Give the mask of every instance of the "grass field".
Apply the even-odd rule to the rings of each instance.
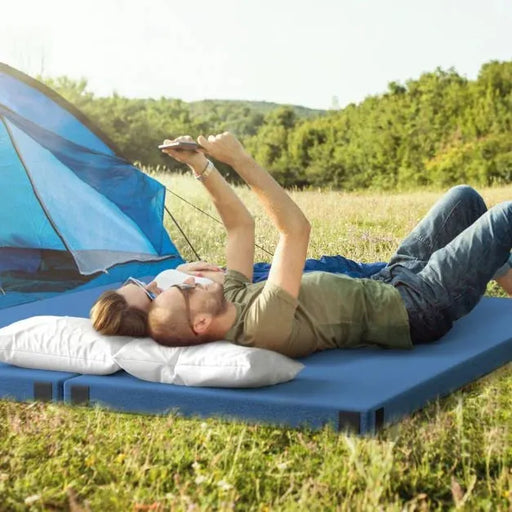
[[[199,510],[316,511],[512,510],[512,368],[511,364],[388,428],[371,439],[336,433],[329,427],[315,432],[214,420],[184,419],[176,415],[154,417],[114,413],[101,408],[85,409],[52,404],[0,402],[0,511],[14,510],[129,511]],[[399,242],[440,195],[441,191],[398,193],[343,193],[331,191],[304,191],[291,193],[313,223],[310,257],[340,253],[359,261],[387,260]],[[203,258],[223,265],[223,228],[170,194],[167,204]],[[162,179],[172,190],[214,215],[203,189],[191,178],[179,176]],[[247,189],[238,189],[257,219],[257,243],[270,250],[275,242],[274,233]],[[512,197],[512,186],[481,191],[490,205]],[[175,226],[167,226],[185,258],[194,258]],[[256,260],[269,260],[269,255],[257,249]],[[500,291],[490,284],[488,294],[500,296]]]

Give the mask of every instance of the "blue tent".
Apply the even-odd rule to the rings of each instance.
[[[153,274],[164,268],[172,268],[183,261],[164,228],[165,187],[137,169],[121,156],[114,146],[82,113],[45,85],[0,62],[0,308],[76,287],[89,287],[121,280],[130,275],[140,276]]]

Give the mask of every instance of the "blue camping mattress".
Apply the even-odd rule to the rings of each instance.
[[[0,363],[0,397],[20,401],[34,400],[47,401],[59,401],[63,399],[63,385],[65,381],[77,375],[76,373],[61,372],[33,369],[20,368],[10,365],[4,363]]]
[[[369,433],[423,406],[430,400],[449,393],[512,360],[512,326],[510,322],[512,303],[509,299],[484,298],[471,314],[457,322],[452,330],[440,340],[432,344],[416,346],[412,351],[387,350],[376,348],[325,351],[302,359],[305,368],[294,381],[278,385],[255,389],[194,388],[141,381],[123,372],[105,376],[81,375],[67,375],[63,381],[63,400],[76,404],[101,404],[118,410],[144,413],[164,413],[175,411],[185,415],[204,417],[213,415],[251,421],[293,426],[307,425],[316,429],[328,423],[339,429],[351,429],[361,433]],[[89,290],[2,310],[0,325],[36,314],[53,314],[86,316],[92,302],[103,289]],[[26,373],[27,382],[35,382],[35,370],[14,369],[9,367],[13,372]],[[2,380],[9,380],[9,374],[4,366],[0,370],[6,372]]]

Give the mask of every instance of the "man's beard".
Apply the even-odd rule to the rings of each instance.
[[[224,290],[223,285],[214,282],[211,286],[211,292],[205,305],[208,313],[212,314],[213,316],[217,316],[224,313],[227,309],[227,302],[224,295]]]

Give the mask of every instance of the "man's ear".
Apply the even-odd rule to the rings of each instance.
[[[212,315],[205,313],[199,313],[194,316],[193,323],[194,331],[199,335],[203,335],[207,333],[211,324],[213,320]]]

